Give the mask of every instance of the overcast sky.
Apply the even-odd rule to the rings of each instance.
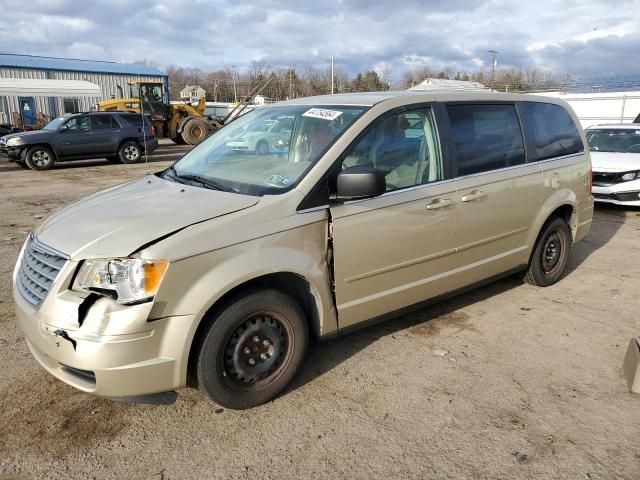
[[[132,62],[146,57],[165,66],[171,64],[208,70],[248,64],[251,59],[264,59],[272,66],[326,65],[332,54],[336,62],[351,73],[362,70],[391,68],[391,80],[400,80],[403,71],[425,65],[437,69],[451,66],[454,70],[469,71],[490,67],[490,49],[498,50],[498,65],[537,66],[579,78],[640,74],[640,64],[637,60],[640,49],[640,0],[608,2],[591,0],[539,0],[533,2],[498,0],[403,0],[383,1],[353,0],[325,0],[321,2],[258,0],[156,0],[145,2],[117,0],[0,0],[0,52]]]

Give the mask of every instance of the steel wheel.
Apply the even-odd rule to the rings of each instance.
[[[212,399],[226,408],[242,409],[249,408],[268,402],[278,395],[292,379],[301,363],[308,343],[308,329],[305,315],[296,301],[282,292],[270,289],[256,289],[243,292],[217,309],[213,315],[206,320],[208,324],[197,341],[195,363],[198,386]]]
[[[283,320],[281,316],[273,312],[265,312],[246,319],[231,335],[227,341],[224,351],[223,372],[237,388],[248,390],[253,389],[259,389],[278,377],[290,359],[291,351],[289,339],[291,335],[289,324]]]
[[[542,230],[538,237],[531,256],[529,264],[524,276],[524,280],[528,283],[538,286],[548,286],[553,284],[559,280],[563,273],[567,264],[572,239],[569,227],[563,218],[556,217],[549,220]]]
[[[550,274],[557,267],[562,256],[562,241],[557,231],[552,231],[547,236],[544,242],[542,250],[542,264],[543,270],[546,274]]]

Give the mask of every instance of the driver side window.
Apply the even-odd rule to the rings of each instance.
[[[66,125],[69,131],[90,131],[90,121],[89,116],[85,115],[75,117],[66,122]]]
[[[441,157],[431,108],[425,108],[399,113],[385,117],[375,122],[368,133],[354,146],[341,164],[343,169],[355,166],[369,166],[380,170],[385,174],[386,184],[386,192],[442,180]]]

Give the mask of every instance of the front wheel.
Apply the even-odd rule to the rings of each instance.
[[[37,146],[30,149],[26,152],[25,159],[26,164],[30,169],[39,171],[51,169],[55,162],[55,157],[53,152],[50,148],[43,146]]]
[[[293,378],[305,355],[308,341],[308,330],[304,314],[298,304],[290,297],[276,290],[254,290],[224,307],[205,334],[197,359],[197,377],[200,388],[213,400],[224,407],[234,409],[246,409],[268,402],[278,395]]]
[[[567,263],[572,241],[571,233],[568,225],[563,219],[556,217],[547,223],[540,234],[535,245],[530,260],[528,268],[524,276],[524,281],[533,285],[546,287],[556,283],[560,278],[564,272]]]
[[[263,141],[259,141],[256,147],[256,153],[260,155],[265,155],[267,154],[269,150],[268,145],[266,141],[262,140]]]
[[[127,164],[131,164],[139,162],[142,156],[142,148],[136,143],[132,141],[128,141],[123,143],[120,147],[118,151],[118,156],[121,163]]]

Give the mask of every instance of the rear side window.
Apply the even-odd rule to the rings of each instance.
[[[566,110],[558,105],[542,103],[524,102],[521,107],[533,135],[533,140],[535,147],[535,157],[539,160],[581,152],[585,149],[583,143],[573,120]]]
[[[452,137],[455,148],[459,176],[494,170],[525,163],[525,153],[522,133],[517,113],[514,105],[491,105],[477,104],[463,105],[458,104],[446,106],[452,129]]]
[[[91,120],[92,129],[94,130],[107,129],[111,128],[115,126],[111,115],[92,115]]]
[[[121,115],[121,119],[122,117],[126,122],[132,126],[139,128],[143,127],[142,126],[142,116],[138,114],[128,114],[126,115]]]

